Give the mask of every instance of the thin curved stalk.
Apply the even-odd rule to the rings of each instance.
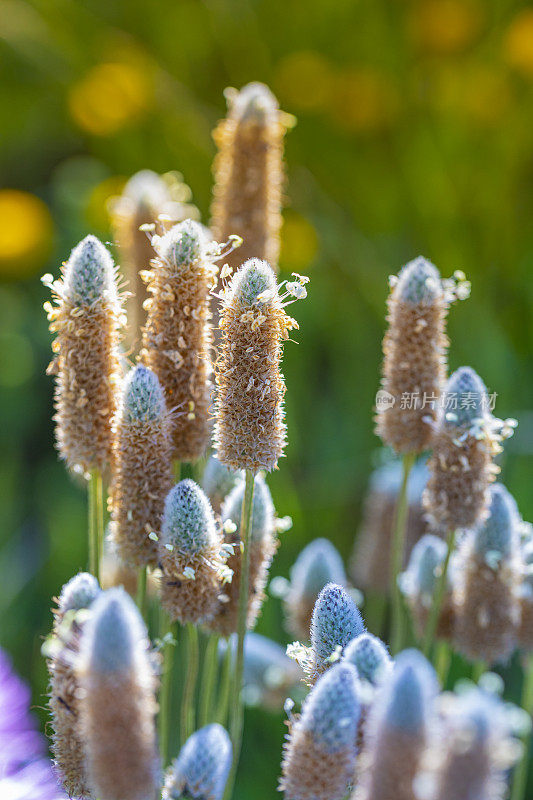
[[[431,608],[424,634],[423,649],[424,656],[428,657],[434,640],[438,624],[439,615],[441,610],[446,589],[449,564],[455,543],[456,533],[455,529],[450,529],[448,536],[448,544],[446,556],[441,570],[434,594]]]
[[[163,668],[159,698],[159,731],[160,751],[163,764],[166,767],[169,757],[169,748],[170,726],[172,691],[172,679],[175,645],[176,647],[175,631],[176,625],[171,622],[169,618],[165,614],[165,619],[161,621],[161,637],[165,642],[163,652]]]
[[[198,727],[202,727],[209,723],[214,717],[213,698],[217,664],[218,658],[218,647],[219,637],[215,634],[210,634],[204,653],[204,660],[201,685],[201,691],[199,717]]]
[[[396,505],[395,524],[393,532],[391,581],[390,589],[392,602],[392,626],[391,649],[394,656],[402,647],[405,633],[405,614],[402,594],[398,585],[398,577],[402,568],[405,545],[408,510],[408,503],[407,490],[409,475],[417,454],[409,453],[403,456],[403,470],[402,481]]]
[[[531,730],[523,737],[523,746],[524,748],[522,757],[515,769],[513,780],[511,796],[511,800],[525,800],[528,780],[531,744],[532,735]],[[522,699],[521,704],[523,709],[528,713],[530,718],[533,713],[533,655],[530,655],[527,660],[524,672],[524,678],[522,690]]]
[[[187,655],[187,670],[184,685],[181,712],[181,742],[183,745],[195,729],[195,695],[199,656],[198,633],[196,627],[189,622],[186,627],[187,641],[186,639]]]
[[[146,598],[147,596],[147,567],[145,566],[139,570],[137,581],[137,593],[136,597],[137,605],[141,614],[146,622],[147,618]]]
[[[222,666],[222,672],[219,689],[219,695],[216,716],[216,721],[220,724],[225,727],[227,723],[231,682],[232,666],[232,655],[231,638],[226,639],[226,649],[224,654],[224,658]]]

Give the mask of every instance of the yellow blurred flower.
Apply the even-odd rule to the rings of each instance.
[[[297,271],[307,269],[316,255],[318,248],[318,238],[315,228],[305,217],[293,211],[285,211],[281,234],[280,268],[287,271]]]
[[[333,72],[328,62],[320,53],[312,51],[298,51],[287,56],[278,65],[275,77],[275,83],[277,91],[282,101],[289,109],[317,111],[324,109],[328,103],[334,77]]]
[[[529,77],[533,77],[533,8],[528,8],[523,10],[515,16],[507,31],[504,42],[504,51],[507,62],[512,66]]]
[[[91,134],[104,136],[114,133],[138,117],[149,107],[153,94],[152,81],[145,71],[134,63],[109,62],[100,64],[94,67],[79,81],[71,87],[68,99],[71,115],[78,126]]]
[[[482,6],[475,0],[424,0],[413,7],[408,23],[409,30],[412,39],[418,47],[432,53],[444,55],[462,51],[472,43],[479,34],[483,20]]]
[[[512,104],[512,93],[508,78],[502,71],[485,64],[474,63],[469,65],[462,65],[460,69],[450,68],[442,70],[436,75],[428,94],[434,107],[445,113],[457,113],[461,116],[469,119],[482,126],[492,126],[499,123]]]
[[[368,133],[386,129],[394,121],[399,109],[399,98],[396,88],[389,77],[369,67],[354,69],[343,72],[337,76],[331,96],[330,113],[335,122],[341,127],[349,131]]]
[[[2,189],[0,193],[0,276],[10,278],[21,278],[34,273],[43,265],[50,251],[53,235],[53,222],[48,208],[44,202],[34,195],[23,191],[12,189]]]

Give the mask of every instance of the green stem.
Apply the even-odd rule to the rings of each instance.
[[[241,577],[239,591],[239,600],[237,642],[237,648],[233,683],[232,688],[232,703],[230,723],[230,731],[233,747],[233,758],[231,770],[226,789],[225,800],[232,795],[241,750],[244,719],[244,701],[242,689],[244,665],[244,645],[246,633],[249,590],[250,553],[249,542],[249,535],[251,527],[254,489],[254,473],[246,469],[245,478],[245,490],[242,506],[240,530],[241,548]]]
[[[89,552],[89,571],[100,581],[100,551],[98,513],[98,485],[99,471],[95,469],[90,471],[89,475],[88,490],[88,530]]]
[[[532,733],[531,730],[523,737],[523,752],[522,757],[515,769],[513,780],[511,796],[511,800],[525,800],[526,794],[530,755]],[[521,703],[522,707],[531,717],[533,713],[533,654],[530,654],[526,661],[524,669],[524,677],[522,689],[522,699]]]
[[[188,623],[186,627],[187,641],[187,670],[184,685],[181,712],[181,743],[183,745],[195,729],[195,692],[199,657],[198,636],[198,632],[194,624]]]
[[[214,718],[213,707],[213,698],[214,688],[218,658],[218,647],[219,637],[215,634],[210,634],[207,643],[204,654],[204,660],[201,687],[200,709],[198,727],[202,727],[209,723]]]
[[[368,592],[365,596],[364,611],[364,617],[368,630],[372,631],[378,637],[382,636],[385,620],[387,608],[387,599],[385,595],[372,592]]]
[[[175,460],[173,466],[174,478],[176,482],[179,482],[181,477],[181,463],[179,460]]]
[[[434,640],[438,624],[439,617],[446,590],[448,569],[450,560],[455,544],[456,533],[455,528],[449,531],[446,556],[443,564],[440,573],[434,594],[433,600],[425,630],[423,645],[423,653],[428,658]]]
[[[402,568],[405,545],[408,510],[408,503],[407,490],[409,475],[417,454],[409,453],[403,456],[403,472],[402,481],[397,501],[392,546],[391,590],[392,606],[392,626],[391,649],[394,656],[401,648],[403,643],[405,626],[405,618],[402,595],[398,583],[398,577]]]
[[[441,639],[436,645],[435,656],[435,667],[442,690],[446,687],[447,680],[451,663],[451,650],[447,642]]]
[[[147,595],[147,567],[145,566],[140,569],[138,573],[137,584],[137,593],[136,598],[138,609],[146,622],[147,617],[146,599]]]
[[[472,679],[476,684],[481,677],[486,671],[486,664],[483,660],[479,660],[473,663],[472,670]]]
[[[219,698],[216,715],[216,721],[220,724],[225,727],[227,723],[227,718],[229,702],[232,668],[232,655],[231,638],[226,639],[226,649],[224,655],[219,691]]]
[[[167,765],[169,757],[169,740],[170,732],[172,672],[173,672],[174,652],[176,644],[175,636],[174,636],[176,625],[171,622],[166,614],[164,620],[161,618],[161,639],[167,639],[163,648],[163,670],[159,698],[159,729],[160,751],[163,764],[163,768]],[[165,613],[162,611],[161,616]]]

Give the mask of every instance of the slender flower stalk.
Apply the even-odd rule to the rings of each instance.
[[[141,272],[149,268],[150,262],[156,255],[145,227],[154,228],[162,215],[173,223],[177,223],[188,218],[196,219],[199,215],[197,209],[188,203],[191,196],[190,188],[185,185],[178,174],[169,174],[161,176],[150,170],[145,169],[134,174],[127,182],[120,197],[114,198],[111,207],[111,218],[114,236],[122,258],[122,267],[130,296],[127,301],[127,316],[126,345],[133,350],[138,350],[140,332],[146,321],[146,311],[143,304],[149,298],[141,276]]]
[[[162,619],[161,626],[161,640],[164,644],[161,682],[159,696],[159,705],[158,728],[160,753],[163,765],[167,764],[169,753],[172,692],[172,680],[176,643],[176,626],[161,609],[160,615]]]
[[[405,614],[402,595],[398,581],[401,570],[405,548],[407,520],[408,514],[408,486],[409,476],[416,457],[414,454],[406,454],[403,458],[403,474],[395,512],[395,522],[393,531],[390,582],[390,594],[393,599],[392,606],[392,639],[391,648],[394,655],[402,648],[405,629]]]
[[[446,595],[448,579],[448,572],[450,561],[455,544],[456,531],[453,529],[449,532],[446,547],[446,553],[443,561],[440,567],[440,573],[437,581],[424,635],[423,644],[423,652],[426,657],[429,656],[437,630],[444,600]]]
[[[139,364],[125,377],[116,425],[116,438],[110,498],[111,524],[111,539],[118,556],[125,564],[138,569],[157,564],[158,554],[157,542],[165,498],[173,484],[171,426],[162,388],[155,374],[149,369]],[[145,576],[140,582],[144,586]]]
[[[267,259],[276,271],[279,252],[279,237],[282,221],[281,212],[283,173],[283,138],[292,118],[280,111],[275,97],[265,85],[251,82],[239,92],[233,89],[226,90],[229,111],[226,119],[220,122],[212,135],[219,150],[214,163],[214,192],[211,227],[217,240],[225,242],[230,234],[237,234],[243,238],[242,252],[229,261],[230,266],[234,268],[245,259],[253,257]]]
[[[156,710],[155,693],[156,686],[154,671],[149,657],[147,631],[131,598],[121,589],[111,589],[104,593],[94,602],[92,614],[83,634],[77,668],[80,685],[80,720],[85,752],[88,778],[95,797],[111,800],[155,800],[160,785],[159,760],[157,751],[154,719]]]
[[[216,268],[212,262],[215,254],[202,227],[196,222],[187,220],[171,228],[164,236],[153,236],[151,242],[157,254],[151,270],[143,273],[151,299],[146,302],[148,314],[142,340],[141,361],[155,372],[164,390],[168,408],[173,412],[173,458],[181,462],[195,461],[203,455],[209,440],[208,409],[211,389],[210,376],[212,370],[210,354],[212,339],[210,321],[209,294],[216,280]]]
[[[198,724],[202,727],[212,721],[214,717],[213,708],[213,698],[215,685],[218,655],[219,636],[215,634],[210,634],[205,648],[203,670],[201,684],[201,691]]]
[[[526,793],[531,761],[530,755],[531,751],[532,734],[531,727],[523,737],[523,749],[522,756],[514,771],[510,800],[526,800]],[[521,706],[531,719],[533,716],[533,654],[531,653],[524,659],[523,670],[523,680],[521,702]]]
[[[163,790],[163,800],[222,800],[231,762],[232,748],[230,738],[222,726],[215,723],[201,728],[188,738],[176,759],[167,773]]]
[[[347,793],[354,779],[357,753],[356,738],[360,714],[360,707],[357,689],[357,672],[351,664],[341,663],[333,666],[328,672],[321,676],[303,704],[301,716],[291,724],[284,750],[280,788],[284,793],[286,800],[341,800]]]
[[[181,710],[181,739],[184,743],[195,729],[195,696],[199,659],[199,652],[198,633],[197,629],[190,621],[186,626],[186,658],[187,670],[184,683]]]
[[[223,659],[218,701],[216,711],[216,721],[222,725],[226,725],[230,700],[231,682],[233,671],[233,655],[231,643],[231,638],[226,641],[226,645]]]

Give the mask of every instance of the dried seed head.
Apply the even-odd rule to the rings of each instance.
[[[116,435],[110,497],[111,524],[110,537],[118,557],[125,565],[136,568],[157,563],[157,539],[165,498],[173,484],[171,428],[170,418],[167,412],[162,388],[155,374],[143,365],[138,365],[128,373],[124,383],[116,424]]]
[[[331,583],[346,585],[346,577],[342,559],[336,548],[328,539],[318,538],[305,547],[300,553],[291,569],[290,580],[290,587],[284,599],[284,607],[287,630],[296,637],[305,641],[309,639],[311,619],[317,597],[326,584]]]
[[[149,297],[140,273],[148,269],[155,253],[144,226],[162,227],[161,215],[173,223],[177,223],[187,218],[198,218],[198,210],[188,203],[191,193],[178,174],[161,176],[150,170],[141,170],[128,180],[120,197],[114,199],[111,205],[111,214],[114,233],[121,256],[123,271],[128,283],[128,290],[133,294],[127,301],[127,312],[128,322],[126,340],[128,348],[138,349],[141,329],[146,320],[146,311],[143,304]]]
[[[517,589],[520,585],[521,567],[519,543],[517,532],[519,517],[514,500],[501,484],[494,484],[489,491],[489,510],[487,519],[474,530],[467,533],[460,546],[455,562],[455,591],[454,596],[456,612],[454,635],[456,648],[470,660],[483,660],[490,664],[507,660],[515,648],[518,627],[520,623],[520,605]]]
[[[357,677],[355,669],[349,664],[335,664],[327,673],[320,677],[315,686],[304,701],[301,716],[293,725],[285,747],[280,784],[280,789],[288,800],[338,800],[345,796],[354,778],[357,752],[356,747],[356,736],[360,713],[360,707],[357,691]]]
[[[69,260],[62,267],[62,279],[49,284],[56,304],[45,303],[51,331],[58,335],[52,347],[56,355],[48,371],[56,376],[55,399],[55,413],[57,447],[71,470],[87,472],[92,469],[105,470],[110,461],[112,446],[112,420],[116,407],[115,387],[120,379],[119,350],[119,330],[123,323],[122,309],[115,278],[115,269],[110,255],[102,243],[94,236],[87,236],[72,252]]]
[[[354,797],[358,800],[388,800],[393,797],[397,800],[411,800],[415,796],[414,781],[417,776],[432,728],[435,723],[435,701],[438,690],[437,681],[432,667],[418,651],[403,651],[397,658],[391,677],[376,695],[366,721],[364,750],[360,762],[360,777]]]
[[[185,479],[172,488],[166,498],[159,544],[159,557],[163,572],[161,588],[163,605],[172,618],[180,620],[184,624],[188,622],[199,624],[209,621],[216,613],[222,588],[222,580],[228,577],[221,530],[216,526],[213,511],[206,496],[199,486],[190,479]]]
[[[379,638],[367,633],[363,633],[352,640],[346,647],[343,654],[342,661],[352,664],[356,669],[358,678],[375,686],[381,684],[389,677],[393,667],[393,662],[385,645]]]
[[[441,570],[445,560],[447,551],[447,546],[445,541],[439,537],[431,534],[425,534],[414,547],[406,570],[400,577],[400,587],[406,598],[416,625],[418,634],[422,635],[425,630]],[[453,580],[453,557],[447,572],[447,584],[439,615],[437,626],[437,633],[440,638],[449,639],[453,625],[454,607],[452,594]]]
[[[238,473],[221,464],[215,456],[211,456],[206,466],[202,479],[202,487],[208,497],[215,512],[220,514],[221,504],[234,487],[237,482],[239,477]]]
[[[369,490],[364,505],[363,522],[355,540],[353,552],[350,562],[350,573],[357,588],[388,594],[390,590],[390,558],[396,501],[401,484],[403,472],[401,462],[395,460],[375,470],[371,476]],[[425,460],[420,460],[411,468],[407,491],[408,511],[403,560],[403,565],[406,566],[412,549],[427,529],[422,506],[422,495],[429,475]]]
[[[92,603],[101,592],[98,582],[94,576],[86,572],[81,572],[72,578],[68,583],[63,586],[58,602],[58,610],[60,615],[64,616],[67,611],[77,611],[81,609],[89,608]]]
[[[244,645],[244,696],[246,704],[252,706],[259,705],[273,711],[279,712],[283,707],[284,702],[291,690],[296,687],[302,676],[301,672],[295,662],[286,655],[285,648],[274,641],[254,632],[249,632],[246,637]]]
[[[262,475],[255,477],[251,528],[249,533],[250,549],[249,593],[247,619],[247,626],[250,630],[254,628],[260,613],[265,596],[265,589],[271,564],[278,545],[275,529],[275,511],[270,491]],[[240,532],[242,505],[244,494],[244,481],[240,480],[224,502],[221,511],[226,546],[232,549],[227,565],[233,574],[231,583],[226,586],[217,611],[208,627],[224,636],[237,631],[241,572],[242,567],[241,536]]]
[[[283,402],[285,386],[280,367],[283,340],[288,338],[290,328],[297,327],[297,323],[286,315],[270,265],[255,259],[249,259],[237,272],[224,292],[220,322],[221,338],[216,370],[216,380],[218,391],[215,409],[215,444],[219,461],[232,469],[249,469],[255,473],[262,469],[269,471],[276,468],[286,443]]]
[[[191,735],[182,748],[178,756],[167,773],[163,793],[163,800],[222,800],[232,760],[232,744],[226,731],[220,724],[214,723],[202,728]]]
[[[347,592],[338,584],[328,583],[319,595],[315,604],[311,624],[311,644],[313,653],[314,669],[317,675],[325,671],[331,664],[330,658],[340,647],[341,651],[351,640],[365,632],[365,627],[363,619],[357,605]]]
[[[447,348],[448,342],[445,333],[445,321],[448,304],[438,270],[424,258],[419,257],[405,266],[401,271],[388,299],[388,329],[383,342],[384,355],[382,389],[388,402],[378,410],[376,420],[378,433],[384,442],[399,453],[420,452],[428,447],[431,442],[438,401],[445,381]]]
[[[155,678],[149,657],[147,631],[132,599],[121,589],[111,589],[101,595],[95,603],[82,639],[78,669],[80,688],[80,720],[86,756],[87,773],[95,796],[113,800],[154,800],[159,787],[159,769],[154,720],[156,710],[155,693]]]
[[[170,228],[166,235],[151,238],[157,254],[153,267],[146,275],[148,291],[152,296],[149,302],[147,323],[144,329],[140,358],[158,377],[164,390],[168,408],[173,411],[173,457],[181,461],[194,461],[203,455],[209,439],[208,411],[211,387],[209,378],[211,371],[210,349],[212,339],[210,323],[209,296],[216,272],[209,255],[209,242],[203,227],[190,219]]]
[[[451,375],[443,395],[446,406],[452,401],[458,405],[451,410],[442,408],[435,437],[433,453],[428,463],[430,476],[423,500],[430,523],[436,530],[446,532],[452,528],[474,528],[486,516],[488,501],[488,488],[498,470],[493,463],[493,456],[500,451],[499,440],[494,434],[492,416],[487,411],[487,393],[483,383],[473,370],[464,366]]]
[[[488,798],[500,800],[507,795],[508,786],[506,773],[513,761],[512,751],[516,751],[511,738],[503,704],[497,697],[475,689],[457,696],[451,695],[447,699],[437,741],[436,735],[428,753],[429,775],[423,777],[431,788],[431,797],[437,800],[464,800],[468,798]]]
[[[79,573],[64,585],[58,599],[58,607],[54,612],[54,623],[52,637],[45,644],[50,646],[45,651],[50,678],[48,703],[52,719],[52,750],[57,771],[63,785],[69,796],[88,798],[92,797],[86,773],[84,751],[79,724],[79,686],[75,669],[75,662],[78,655],[80,638],[88,617],[88,610],[100,593],[100,588],[95,578],[87,573]]]
[[[268,260],[276,270],[279,253],[279,235],[282,221],[281,214],[283,174],[283,138],[288,126],[288,117],[279,111],[276,99],[265,85],[251,82],[239,92],[230,89],[226,93],[229,109],[228,118],[220,122],[213,134],[219,152],[214,161],[214,191],[211,227],[218,241],[226,241],[232,233],[242,237],[243,243],[238,253],[230,255],[229,263],[234,269],[247,258],[254,257]]]

